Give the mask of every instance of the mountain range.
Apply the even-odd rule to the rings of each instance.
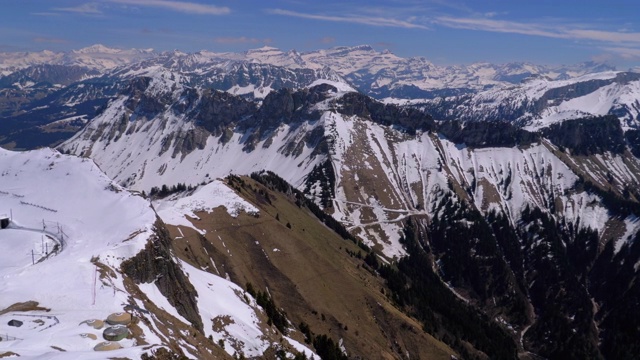
[[[615,70],[606,64],[591,62],[567,66],[545,66],[526,63],[510,63],[504,64],[476,63],[469,65],[437,66],[423,57],[402,58],[386,50],[379,52],[370,46],[341,47],[300,53],[295,50],[285,51],[267,46],[242,53],[218,53],[202,51],[189,54],[178,51],[157,53],[150,49],[141,50],[137,49],[124,50],[108,48],[102,45],[94,45],[89,47],[68,52],[58,52],[46,51],[30,53],[0,53],[0,67],[3,76],[28,67],[45,64],[50,65],[79,66],[103,72],[146,60],[146,65],[159,64],[174,71],[198,73],[228,66],[234,63],[270,65],[295,70],[321,70],[328,67],[347,80],[361,91],[376,98],[391,97],[402,98],[431,97],[482,90],[493,87],[514,84],[532,76],[539,76],[554,80],[564,80],[591,73]],[[231,88],[218,88],[227,91]]]
[[[495,64],[479,63],[463,66],[436,66],[424,58],[401,58],[387,51],[378,52],[369,46],[343,47],[299,53],[294,50],[285,52],[269,46],[241,53],[216,53],[205,51],[187,54],[178,51],[158,53],[148,50],[121,50],[96,45],[79,50],[63,53],[47,51],[35,53],[0,53],[0,89],[1,143],[4,147],[22,149],[57,144],[74,134],[111,99],[126,88],[131,80],[140,77],[168,76],[185,86],[219,90],[259,101],[273,90],[303,88],[320,79],[343,83],[371,97],[397,103],[409,100],[414,104],[420,104],[439,121],[452,118],[508,120],[541,127],[559,111],[564,112],[554,118],[612,114],[629,111],[624,121],[635,121],[637,104],[633,104],[637,83],[634,73],[621,73],[606,65],[591,62],[570,66],[543,66],[524,63]],[[583,107],[568,103],[557,109],[546,109],[574,99],[573,103],[583,101],[592,102],[597,96],[598,106]],[[611,78],[626,88],[618,90],[610,88]],[[580,92],[568,93],[572,87],[580,87]],[[545,94],[544,89],[556,89]]]
[[[410,358],[521,359],[554,358],[632,359],[640,350],[637,346],[640,256],[639,228],[640,136],[638,127],[640,75],[592,63],[560,68],[522,64],[437,67],[422,58],[405,59],[364,46],[300,53],[265,47],[240,54],[121,51],[95,47],[76,52],[84,65],[56,57],[38,64],[13,65],[0,80],[5,94],[0,124],[3,146],[27,149],[49,144],[59,149],[24,153],[24,160],[5,150],[3,157],[14,159],[5,172],[8,191],[45,168],[52,157],[69,163],[91,160],[112,184],[99,186],[126,197],[150,198],[149,215],[155,211],[159,219],[135,224],[150,230],[136,242],[136,249],[106,263],[119,281],[136,283],[125,292],[165,325],[143,330],[157,335],[156,343],[193,358],[218,354],[257,356],[280,351],[281,356],[317,356],[321,358]],[[268,325],[253,323],[263,335],[229,330],[237,320],[249,325],[245,314],[212,312],[226,305],[212,299],[202,306],[214,282],[234,289],[238,299]],[[198,346],[184,336],[167,336],[164,327],[177,322],[193,329]],[[62,252],[57,257],[77,255],[76,261],[109,254],[108,246],[89,253]],[[85,60],[93,52],[112,55],[111,62]],[[21,162],[38,164],[30,174],[13,169]],[[69,209],[59,221],[78,228]],[[50,204],[43,194],[33,194],[34,203]],[[116,235],[99,243],[128,243]],[[175,265],[160,265],[157,260],[169,256]],[[161,318],[155,308],[162,308],[174,318]]]

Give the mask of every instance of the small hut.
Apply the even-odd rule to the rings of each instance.
[[[128,325],[132,322],[132,318],[131,314],[124,312],[120,312],[118,313],[114,313],[108,316],[106,320],[107,323],[111,325]]]
[[[0,216],[0,229],[4,229],[8,227],[10,222],[10,221],[9,217],[2,215],[4,216]]]
[[[104,330],[103,335],[104,339],[110,341],[119,341],[124,339],[129,335],[129,331],[127,327],[123,325],[115,325]]]
[[[8,324],[9,326],[20,327],[23,325],[23,322],[18,320],[13,319],[8,322]]]
[[[104,320],[92,319],[91,320],[87,320],[80,323],[81,325],[84,324],[85,324],[94,328],[95,329],[99,330],[99,329],[103,328],[104,324]]]
[[[96,345],[94,348],[94,351],[108,351],[115,350],[123,348],[122,347],[119,343],[115,342],[106,341]]]

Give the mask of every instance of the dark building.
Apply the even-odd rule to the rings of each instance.
[[[19,327],[23,325],[23,322],[18,320],[13,319],[8,322],[9,327],[10,326]]]
[[[8,227],[10,221],[8,217],[4,216],[0,216],[0,229],[4,229]]]

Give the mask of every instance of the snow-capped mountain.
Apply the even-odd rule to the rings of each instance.
[[[151,49],[117,49],[109,48],[99,44],[68,52],[56,52],[45,50],[38,52],[10,52],[0,53],[0,74],[4,76],[21,69],[36,65],[54,65],[77,66],[85,67],[92,70],[105,71],[120,66],[140,61],[158,55]]]
[[[0,53],[0,67],[3,75],[31,66],[44,64],[87,67],[92,70],[106,71],[150,59],[145,66],[160,64],[172,70],[189,71],[193,74],[201,74],[214,68],[224,68],[231,63],[270,65],[291,70],[310,70],[317,71],[327,68],[351,82],[361,91],[378,98],[388,97],[407,98],[433,97],[439,95],[473,92],[495,86],[501,87],[511,84],[516,84],[527,77],[540,76],[560,80],[572,78],[590,73],[614,70],[609,66],[591,62],[570,66],[543,66],[525,63],[511,63],[499,65],[487,63],[451,66],[437,66],[422,57],[402,58],[387,50],[379,52],[367,45],[334,48],[300,53],[295,50],[285,51],[267,46],[242,53],[217,53],[204,51],[188,54],[179,51],[156,53],[150,49],[143,50],[135,49],[124,50],[108,48],[102,45],[95,45],[65,53],[46,51],[35,53]]]
[[[322,119],[296,119],[301,108],[308,109],[323,99],[327,100],[353,90],[339,83],[339,89],[330,85],[321,85],[297,92],[287,90],[271,93],[259,109],[254,103],[224,92],[194,89],[180,84],[180,80],[157,76],[152,78],[141,78],[133,83],[128,91],[110,103],[108,107],[62,147],[65,151],[94,158],[108,174],[132,189],[147,190],[154,186],[182,183],[195,185],[201,182],[235,173],[248,174],[261,168],[289,174],[288,180],[300,185],[304,177],[322,158],[313,152],[322,140]]]
[[[297,91],[285,90],[271,92],[259,107],[252,102],[223,92],[195,89],[186,85],[183,78],[160,72],[143,72],[144,76],[135,80],[78,134],[61,146],[64,151],[93,158],[107,174],[124,186],[142,191],[167,184],[187,183],[193,185],[232,173],[246,174],[263,169],[286,175],[285,179],[298,187],[302,186],[312,170],[330,159],[335,162],[332,167],[339,170],[339,163],[352,156],[359,162],[363,161],[363,154],[371,154],[363,172],[371,172],[373,163],[381,163],[379,171],[385,174],[388,182],[384,187],[395,187],[395,205],[405,209],[417,206],[428,210],[434,205],[428,200],[435,184],[442,188],[450,175],[467,187],[486,164],[474,170],[462,164],[460,159],[472,157],[471,153],[459,152],[450,140],[427,136],[436,126],[429,116],[417,110],[403,110],[393,105],[380,104],[341,83],[321,80],[306,89]],[[441,168],[450,163],[457,169],[433,184],[425,183],[422,190],[412,190],[419,179],[403,178],[418,171],[410,168]],[[541,200],[549,196],[542,193],[531,195],[531,190],[548,191],[560,185],[532,183],[515,190],[528,199],[512,209],[516,215],[526,204],[542,206]],[[636,182],[635,170],[626,169],[615,176],[621,185]],[[390,132],[382,126],[400,126],[414,134],[415,139]],[[554,149],[541,143],[535,152],[542,152],[553,158]],[[398,228],[383,235],[398,245]],[[570,187],[575,178],[559,173],[558,178],[572,179],[560,188]],[[442,133],[456,141],[454,131],[443,128]],[[503,163],[500,167],[515,169],[525,165]],[[365,201],[371,193],[360,199],[343,200],[355,203]],[[354,142],[361,143],[351,156],[350,147]],[[441,158],[429,158],[427,153],[440,153]],[[401,164],[406,167],[404,176],[398,173]],[[505,178],[491,180],[494,187]],[[471,145],[485,147],[491,145],[479,142]],[[513,206],[505,203],[499,206],[508,210]],[[414,164],[409,159],[426,159]],[[351,215],[345,215],[343,221],[351,221]],[[353,173],[356,179],[366,175]],[[343,207],[336,205],[336,211],[340,212]],[[346,165],[350,172],[355,165]],[[572,171],[566,166],[561,172]],[[523,184],[528,181],[522,180],[514,184]],[[343,171],[336,171],[337,178]]]
[[[47,109],[58,115],[69,109],[59,126],[64,127],[79,121],[84,127],[58,148],[63,152],[90,158],[120,187],[156,194],[210,183],[193,194],[185,191],[155,202],[161,218],[168,224],[173,250],[190,263],[241,284],[259,283],[265,294],[277,294],[290,312],[289,329],[297,328],[319,353],[328,340],[309,331],[308,320],[345,346],[339,353],[378,354],[396,358],[428,356],[403,338],[414,335],[412,322],[396,322],[407,314],[434,338],[444,341],[461,357],[508,359],[529,353],[548,358],[628,358],[639,350],[634,332],[640,319],[632,310],[640,297],[640,247],[639,234],[640,132],[638,127],[638,74],[610,71],[591,63],[564,69],[521,64],[438,67],[421,58],[405,59],[364,46],[300,53],[267,47],[240,54],[170,52],[115,68],[106,73],[51,90],[38,107],[13,116],[4,124],[14,125]],[[259,211],[232,218],[227,214],[206,215],[215,206],[205,201],[230,193],[214,186],[221,177]],[[206,332],[219,325],[196,317],[211,310],[188,305],[174,309],[185,321],[218,341],[219,332]],[[353,279],[361,279],[367,289],[356,301],[318,290],[353,289]],[[454,95],[431,99],[377,101],[365,93],[385,98],[409,91],[419,97]],[[129,272],[144,294],[154,292],[145,285],[153,274]],[[139,264],[158,258],[152,250],[131,262]],[[321,227],[308,219],[310,213],[322,220]],[[341,243],[329,229],[352,242]],[[359,335],[376,345],[363,347]],[[195,288],[206,288],[209,280],[201,280]],[[446,358],[453,353],[437,343]],[[327,277],[345,273],[350,280]],[[281,251],[298,262],[279,258]],[[189,272],[189,279],[201,279]]]
[[[298,66],[276,65],[254,61],[255,59],[235,59],[233,56],[200,52],[195,54],[168,53],[152,59],[118,69],[109,75],[121,79],[130,79],[140,76],[154,76],[159,72],[165,72],[167,77],[179,77],[182,84],[198,88],[210,88],[228,92],[235,95],[243,95],[251,99],[262,99],[272,91],[284,88],[296,89],[306,87],[315,81],[321,79],[347,83],[341,76],[327,67],[303,68]],[[257,57],[263,59],[269,56]]]
[[[559,285],[551,280],[554,276],[575,287],[560,301],[568,318],[555,318],[569,327],[586,327],[578,341],[591,341],[598,336],[591,326],[608,327],[611,335],[620,330],[595,318],[607,315],[583,308],[577,317],[573,308],[588,298],[607,309],[614,305],[602,296],[611,288],[589,288],[588,293],[564,262],[569,248],[584,262],[574,263],[580,276],[604,276],[604,268],[588,274],[585,265],[611,261],[598,256],[598,250],[611,245],[612,255],[626,258],[623,263],[637,264],[640,254],[630,250],[638,230],[635,212],[632,205],[614,206],[612,195],[638,198],[633,186],[640,182],[640,161],[629,151],[635,149],[615,118],[569,120],[536,134],[505,123],[437,123],[421,110],[380,103],[340,83],[321,81],[308,88],[296,91],[284,89],[268,94],[260,105],[226,93],[190,88],[182,79],[159,75],[138,79],[80,132],[60,147],[63,151],[93,158],[108,175],[124,186],[147,192],[153,187],[183,183],[193,185],[230,174],[247,174],[264,169],[274,171],[326,208],[334,218],[365,243],[381,250],[388,260],[414,256],[407,242],[407,222],[414,222],[421,231],[412,233],[435,254],[434,268],[461,296],[505,321],[513,336],[521,339],[520,347],[548,356],[558,351],[555,342],[545,343],[543,333],[550,331],[546,317],[553,316],[542,288]],[[625,74],[612,73],[589,78],[595,88],[613,84]],[[494,272],[503,274],[481,285],[468,276]],[[558,98],[575,93],[582,83],[568,81]],[[553,245],[540,240],[542,236],[563,239]],[[455,246],[461,241],[469,252],[456,253]],[[552,267],[555,275],[541,275],[540,271]],[[449,237],[470,230],[465,238]],[[588,355],[607,350],[589,350]],[[549,93],[544,86],[538,93]]]
[[[79,50],[63,53],[46,52],[32,53],[0,53],[0,67],[4,76],[0,76],[0,115],[4,119],[0,124],[0,143],[7,148],[26,149],[49,145],[55,145],[71,136],[114,96],[125,89],[128,82],[140,76],[154,77],[159,74],[176,79],[183,85],[199,89],[216,89],[260,101],[272,91],[285,88],[298,89],[306,87],[318,80],[327,80],[344,83],[368,95],[399,103],[404,99],[436,99],[428,109],[439,119],[458,105],[479,92],[495,93],[508,98],[522,98],[509,95],[523,80],[538,77],[538,81],[553,80],[559,83],[577,81],[582,76],[596,72],[606,77],[611,68],[601,64],[587,63],[564,67],[552,67],[518,63],[500,65],[480,63],[463,66],[436,66],[424,58],[402,58],[388,51],[378,52],[369,46],[339,47],[302,53],[293,50],[283,51],[269,46],[240,53],[217,53],[206,51],[187,53],[176,51],[156,53],[151,50],[122,50],[96,45]],[[563,109],[558,118],[566,115]],[[455,103],[444,100],[453,98]],[[456,116],[462,109],[451,116]]]
[[[60,147],[63,151],[93,158],[108,175],[123,186],[142,191],[161,186],[182,183],[193,185],[233,173],[245,174],[264,169],[276,172],[297,187],[302,187],[312,171],[329,161],[336,177],[336,192],[345,195],[353,192],[342,188],[340,179],[347,174],[353,177],[347,183],[355,183],[377,172],[381,173],[374,182],[384,181],[378,186],[393,189],[385,205],[367,203],[380,195],[363,193],[353,198],[345,198],[334,203],[335,217],[357,229],[361,223],[351,204],[383,208],[409,215],[420,208],[428,212],[451,177],[466,188],[479,181],[489,167],[513,177],[517,169],[549,167],[549,157],[554,159],[558,174],[552,178],[563,179],[562,184],[537,182],[535,172],[521,175],[518,181],[510,180],[512,189],[502,189],[504,198],[485,204],[488,210],[496,206],[510,214],[515,222],[526,205],[544,207],[553,192],[566,192],[576,180],[573,170],[554,154],[558,151],[550,142],[541,140],[527,152],[518,150],[497,165],[494,160],[498,154],[482,151],[488,163],[483,164],[479,159],[465,166],[466,159],[479,157],[479,150],[457,149],[455,130],[440,129],[451,140],[430,136],[428,132],[437,128],[429,116],[417,110],[403,110],[393,105],[381,105],[343,84],[326,81],[300,91],[283,90],[269,94],[260,106],[227,93],[189,88],[182,80],[156,73],[154,77],[139,78],[81,131]],[[394,245],[387,250],[390,256],[403,254],[398,242],[400,232],[390,219],[395,217],[383,211],[372,217],[374,225],[384,223],[391,227],[366,237]],[[622,192],[624,184],[639,182],[634,165],[627,164],[613,175],[618,183],[616,190]],[[592,180],[600,183],[606,166],[593,168]],[[413,177],[426,169],[439,169],[435,178]],[[507,175],[494,176],[489,182],[496,192]],[[407,136],[384,128],[391,125],[399,126],[415,135]],[[491,147],[480,139],[475,143],[464,137],[471,146]],[[357,163],[340,166],[352,158]],[[601,223],[590,227],[602,229]],[[485,201],[480,194],[477,203]],[[530,153],[538,154],[532,159]]]
[[[493,87],[503,87],[518,83],[531,76],[542,76],[552,79],[568,79],[591,73],[614,70],[609,66],[592,62],[588,62],[571,66],[543,66],[525,63],[492,64],[488,63],[479,63],[463,66],[437,66],[423,57],[402,58],[387,50],[380,52],[367,45],[350,47],[340,47],[300,53],[294,50],[286,51],[271,47],[265,47],[240,54],[222,54],[206,53],[207,59],[243,61],[252,63],[265,64],[292,69],[318,69],[329,68],[346,79],[360,91],[377,98],[391,97],[400,98],[409,98],[432,97],[473,92]]]
[[[258,100],[262,99],[273,90],[288,88],[294,89],[303,88],[320,79],[342,82],[346,82],[340,75],[326,67],[304,68],[297,66],[289,67],[279,66],[248,60],[243,54],[216,54],[204,51],[187,55],[177,51],[154,55],[145,52],[136,62],[129,63],[130,56],[122,51],[96,46],[65,56],[82,58],[85,63],[58,61],[68,65],[36,65],[16,71],[0,78],[0,115],[4,119],[0,124],[0,141],[4,147],[22,149],[56,144],[72,135],[104,106],[110,98],[125,90],[128,83],[141,76],[157,77],[161,75],[178,80],[180,84],[200,89],[216,89]],[[102,63],[111,70],[94,70],[89,62],[90,58],[96,61],[120,61],[119,65]],[[253,51],[255,58],[266,59],[271,55],[258,56],[259,51]]]
[[[464,66],[436,66],[424,58],[402,58],[388,51],[378,52],[369,46],[339,47],[302,53],[292,50],[286,52],[270,46],[239,53],[217,53],[206,51],[187,53],[176,51],[156,53],[151,50],[121,50],[95,45],[80,50],[63,53],[45,51],[38,53],[0,53],[0,95],[0,115],[4,118],[1,125],[3,146],[13,148],[33,148],[44,145],[54,145],[76,132],[81,124],[94,117],[96,112],[113,96],[126,87],[125,83],[142,75],[151,77],[161,73],[168,77],[179,78],[181,84],[189,87],[220,90],[260,101],[272,91],[284,88],[297,89],[306,87],[320,79],[344,83],[364,93],[377,98],[402,99],[428,99],[454,96],[460,100],[484,90],[507,94],[523,80],[532,77],[570,81],[583,75],[612,69],[602,64],[588,63],[565,67],[550,67],[516,63],[500,65],[481,63]],[[445,101],[442,107],[430,107],[435,116],[450,110],[451,104]],[[78,124],[69,126],[49,125],[55,122],[70,119]]]
[[[356,86],[360,91],[377,98],[393,97],[398,98],[412,98],[444,96],[474,92],[493,87],[501,88],[518,83],[526,78],[537,75],[555,79],[567,79],[590,73],[612,70],[610,66],[594,63],[585,63],[572,66],[543,66],[525,63],[511,63],[503,64],[477,63],[468,65],[438,66],[421,57],[402,58],[387,50],[379,52],[368,45],[352,47],[341,47],[304,53],[301,57],[309,63],[316,63],[332,68]]]
[[[510,121],[529,129],[539,129],[565,120],[591,116],[613,115],[619,118],[624,129],[636,129],[640,123],[640,74],[628,72],[616,72],[611,71],[586,75],[567,80],[554,80],[538,77],[508,88],[486,90],[476,94],[428,100],[423,107],[435,117],[444,120],[454,119],[466,121]]]

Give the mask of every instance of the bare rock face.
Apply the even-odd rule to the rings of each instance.
[[[131,80],[129,86],[123,93],[130,96],[125,105],[127,108],[138,116],[150,118],[163,111],[167,105],[172,102],[171,94],[169,93],[158,92],[150,93],[147,90],[153,80],[148,77],[141,77]]]
[[[200,102],[193,108],[195,124],[201,126],[215,136],[221,136],[226,128],[237,123],[254,112],[257,109],[255,104],[240,97],[232,95],[228,93],[212,90],[205,90],[201,95]]]
[[[455,143],[462,144],[475,148],[525,146],[540,140],[539,134],[530,132],[519,128],[508,122],[470,122],[464,123],[457,121],[449,121],[441,123],[438,129],[439,132]]]
[[[203,324],[197,309],[196,290],[174,260],[171,250],[171,239],[163,224],[159,221],[155,223],[156,233],[155,237],[147,243],[145,249],[132,258],[124,262],[121,267],[122,271],[137,284],[155,282],[159,290],[176,309],[181,316],[190,321],[192,326],[202,332]]]
[[[620,154],[624,152],[625,148],[625,137],[619,121],[615,116],[609,115],[604,117],[567,120],[559,124],[555,124],[544,130],[545,136],[551,140],[556,145],[570,149],[573,154],[581,155],[600,154],[609,151],[613,153]]]
[[[320,114],[314,114],[310,107],[329,98],[329,93],[338,91],[334,86],[327,84],[321,84],[310,88],[295,90],[287,88],[271,92],[264,100],[262,105],[256,114],[255,119],[264,127],[276,127],[282,123],[288,124],[294,121],[299,120],[303,117],[308,118],[317,118]]]
[[[362,118],[369,119],[374,122],[382,125],[398,127],[403,129],[409,133],[415,133],[416,130],[429,131],[435,129],[435,124],[432,117],[424,112],[417,109],[400,107],[392,104],[384,104],[360,93],[347,93],[339,101],[340,106],[337,110],[342,114],[350,116],[355,115]]]
[[[193,151],[197,149],[202,150],[206,146],[207,138],[211,135],[201,128],[197,128],[176,134],[176,138],[174,142],[174,150],[172,156],[174,158],[179,154],[181,154],[183,159],[187,155]]]
[[[273,131],[283,124],[294,125],[296,126],[304,122],[320,119],[321,113],[312,107],[318,103],[329,98],[331,93],[338,92],[334,86],[326,84],[321,84],[307,89],[308,88],[298,90],[286,89],[271,92],[264,100],[261,106],[252,117],[239,124],[238,131],[251,131],[245,142],[244,150],[250,152],[254,150],[258,142],[267,138],[271,135]],[[284,154],[298,156],[304,144],[301,142],[287,144]],[[315,141],[307,140],[307,145],[313,142],[318,143],[317,139],[311,139]]]

